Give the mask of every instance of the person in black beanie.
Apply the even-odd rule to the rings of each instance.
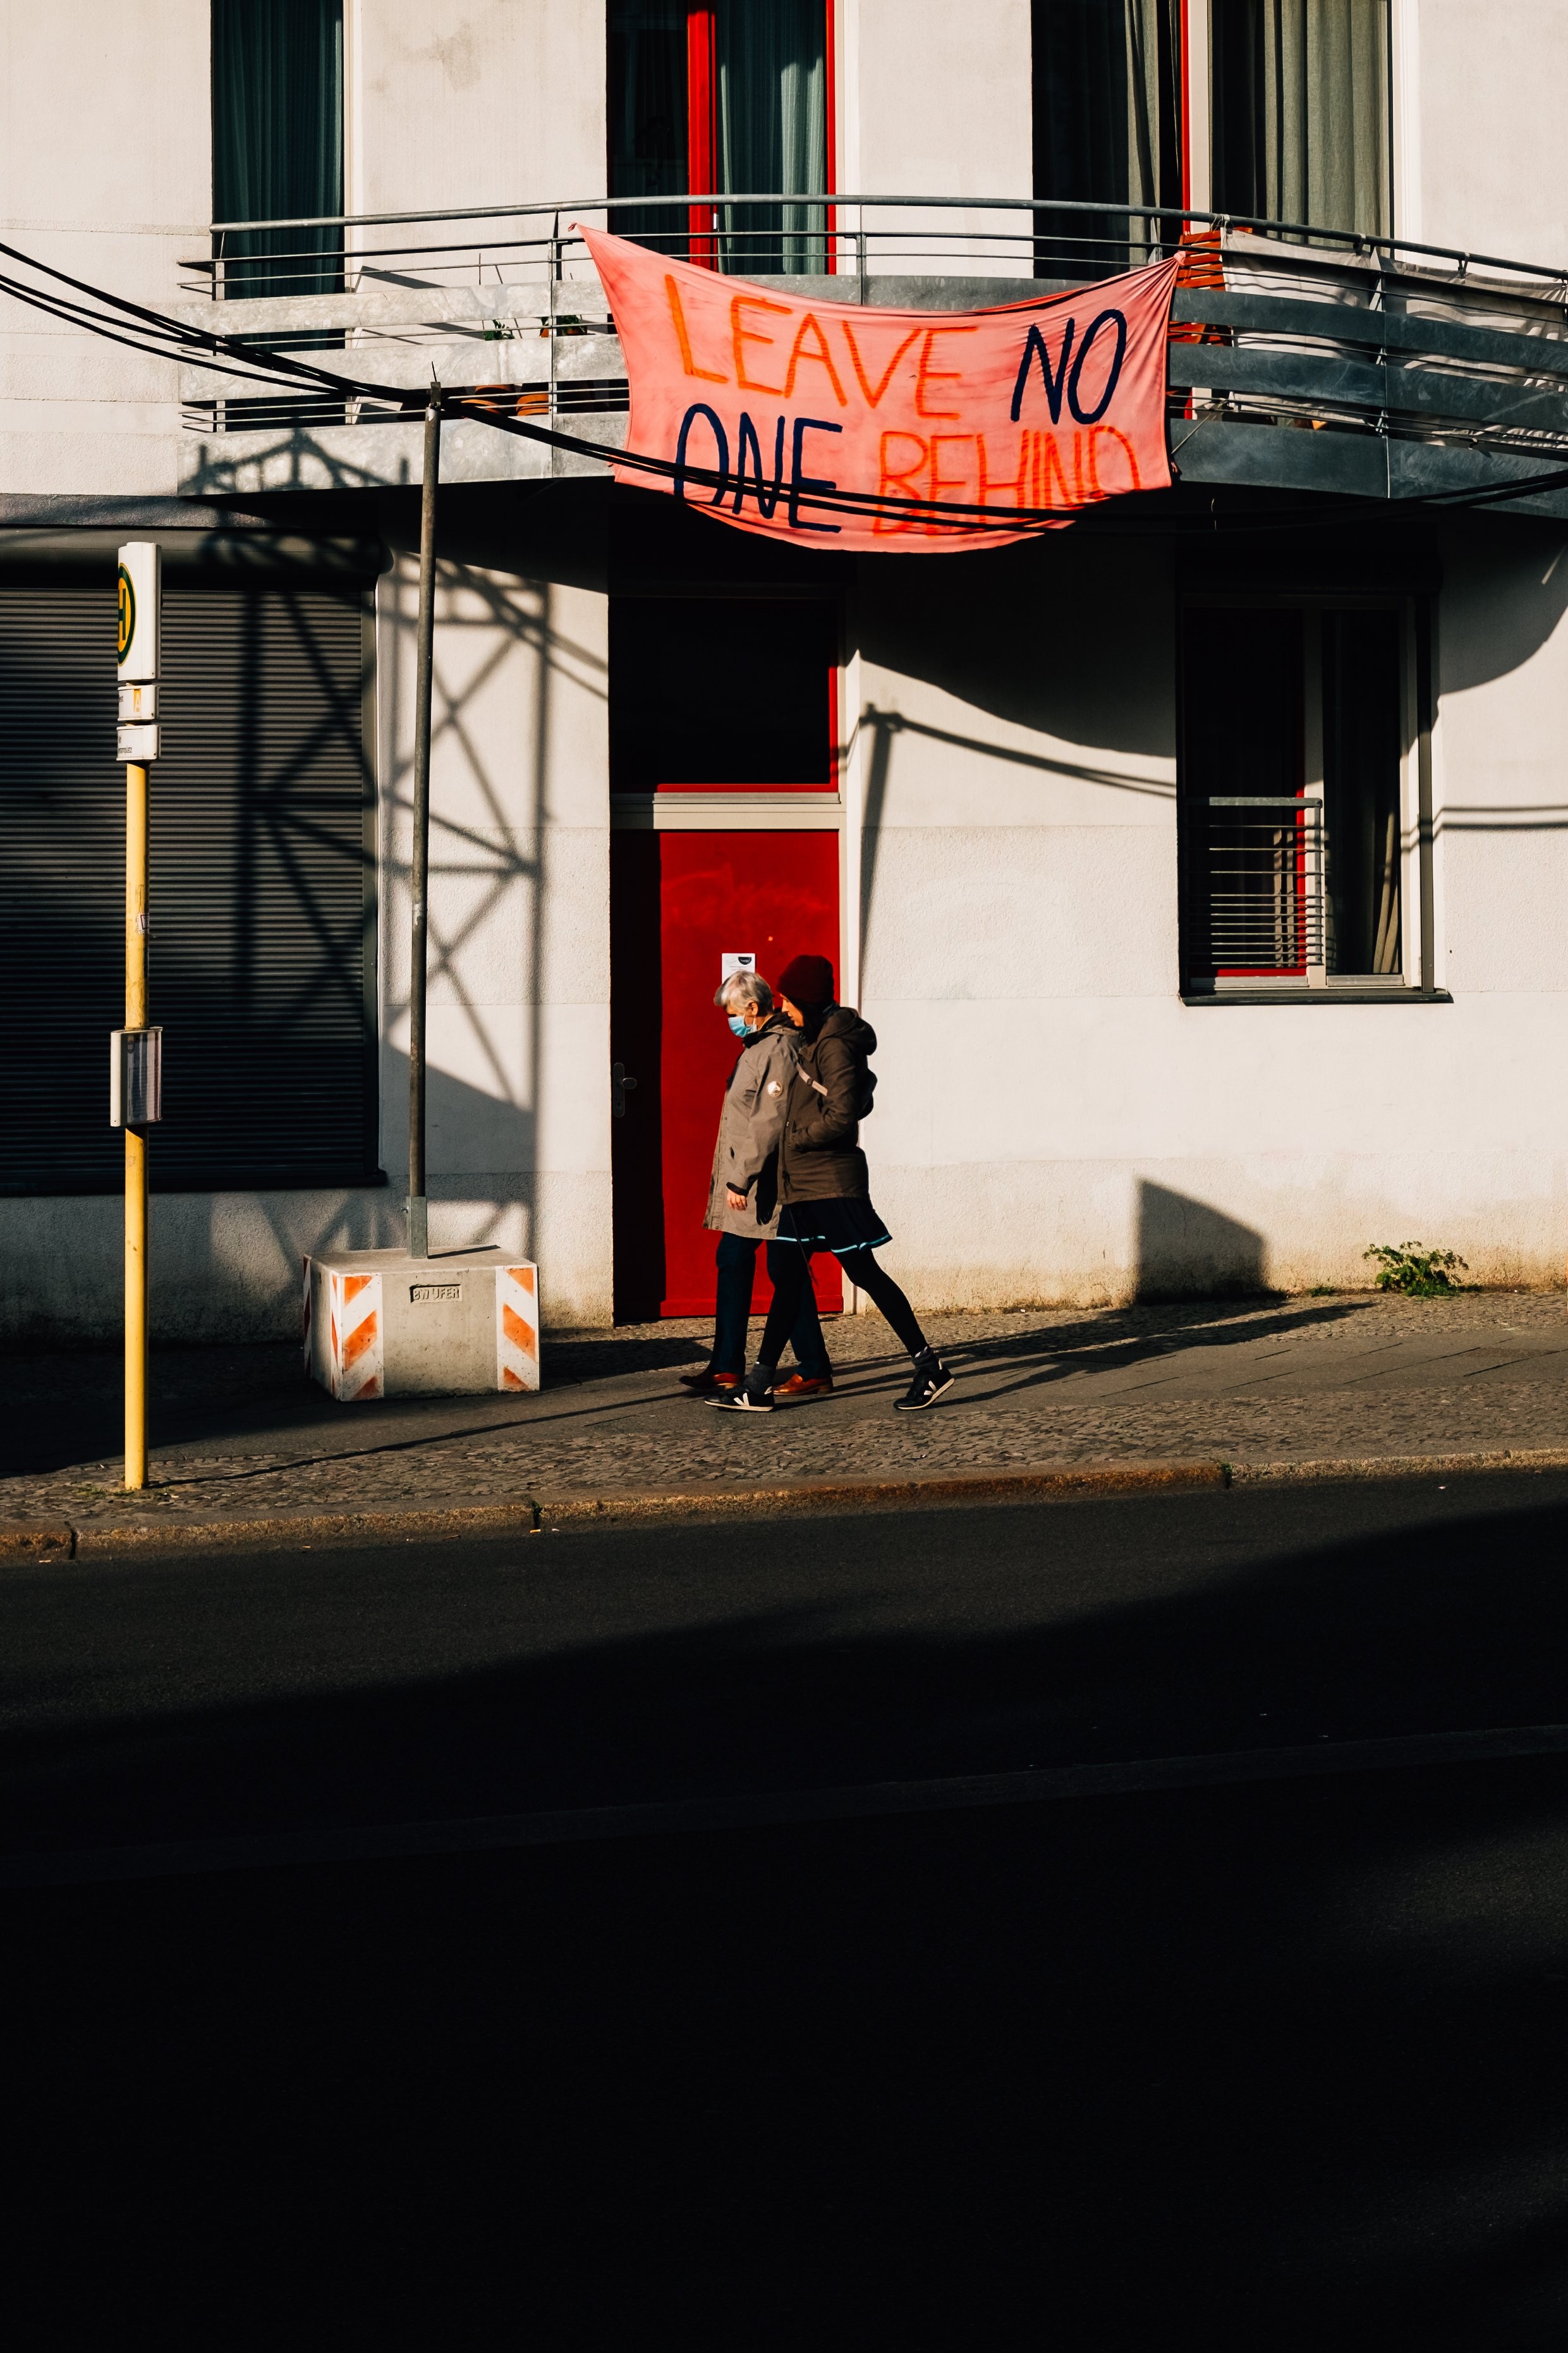
[[[877,1036],[856,1010],[835,1003],[833,966],[820,955],[796,955],[774,982],[774,996],[786,1017],[801,1033],[801,1050],[785,1112],[780,1155],[781,1208],[776,1239],[768,1245],[768,1271],[774,1289],[756,1365],[740,1389],[708,1400],[717,1409],[736,1411],[772,1411],[778,1364],[809,1282],[809,1255],[818,1247],[833,1250],[851,1282],[868,1294],[909,1351],[914,1366],[912,1384],[895,1409],[910,1412],[931,1407],[952,1386],[953,1375],[927,1341],[907,1297],[873,1255],[890,1237],[870,1201],[866,1159],[858,1145],[858,1123],[869,1113],[876,1081],[868,1065]]]

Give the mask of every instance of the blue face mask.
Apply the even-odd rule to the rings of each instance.
[[[748,1039],[752,1033],[745,1020],[741,1017],[732,1014],[729,1018],[729,1025],[735,1037],[743,1039]]]

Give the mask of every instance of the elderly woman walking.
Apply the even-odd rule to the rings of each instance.
[[[687,1388],[719,1398],[740,1388],[745,1373],[745,1354],[757,1251],[777,1232],[779,1217],[779,1145],[799,1056],[795,1029],[777,1011],[767,980],[752,971],[742,971],[723,982],[714,998],[741,1043],[741,1051],[727,1083],[715,1152],[705,1225],[718,1230],[716,1319],[711,1360],[701,1371],[679,1377]],[[781,1394],[802,1398],[822,1395],[832,1388],[832,1375],[813,1291],[807,1281],[783,1325],[780,1337],[790,1336],[800,1370],[782,1385]]]
[[[731,1410],[763,1411],[772,1409],[779,1356],[803,1297],[810,1293],[809,1258],[817,1247],[834,1251],[850,1282],[868,1294],[908,1350],[914,1367],[910,1388],[894,1409],[910,1412],[931,1407],[952,1385],[953,1376],[927,1340],[906,1295],[873,1256],[876,1249],[891,1239],[870,1202],[866,1159],[858,1145],[858,1122],[868,1113],[875,1082],[868,1065],[877,1037],[857,1011],[833,1002],[833,969],[825,957],[801,955],[785,966],[777,982],[778,1001],[802,1042],[789,1092],[780,1157],[781,1209],[776,1240],[769,1245],[768,1265],[774,1290],[756,1365],[743,1385],[709,1401]]]

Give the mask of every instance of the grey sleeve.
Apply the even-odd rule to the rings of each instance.
[[[748,1071],[746,1090],[738,1103],[740,1139],[732,1148],[724,1181],[739,1193],[749,1193],[778,1146],[797,1057],[793,1041],[780,1034],[766,1042],[766,1052],[755,1050],[746,1058],[759,1064],[754,1079]]]

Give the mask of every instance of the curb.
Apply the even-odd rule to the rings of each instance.
[[[210,1549],[276,1549],[282,1539],[293,1546],[444,1535],[539,1533],[543,1528],[586,1523],[600,1525],[913,1504],[1226,1485],[1226,1467],[1217,1461],[1062,1466],[1015,1472],[963,1472],[902,1480],[801,1480],[784,1484],[624,1491],[602,1495],[524,1496],[504,1504],[338,1513],[281,1512],[254,1519],[214,1518],[171,1521],[149,1517],[115,1523],[89,1522],[75,1526],[21,1522],[0,1524],[0,1559],[121,1557]]]
[[[197,1550],[269,1550],[426,1537],[522,1534],[581,1524],[610,1525],[965,1503],[998,1503],[1258,1485],[1568,1469],[1568,1446],[1407,1456],[1372,1456],[1253,1463],[1211,1460],[1046,1465],[1016,1471],[981,1471],[882,1480],[801,1479],[785,1484],[633,1490],[604,1494],[522,1495],[509,1504],[336,1513],[281,1511],[260,1517],[172,1520],[146,1517],[115,1523],[0,1522],[0,1563],[149,1556]]]
[[[1549,1448],[1484,1450],[1460,1453],[1341,1458],[1256,1464],[1235,1463],[1227,1466],[1229,1484],[1278,1483],[1450,1475],[1503,1471],[1526,1472],[1568,1468],[1568,1445]]]

